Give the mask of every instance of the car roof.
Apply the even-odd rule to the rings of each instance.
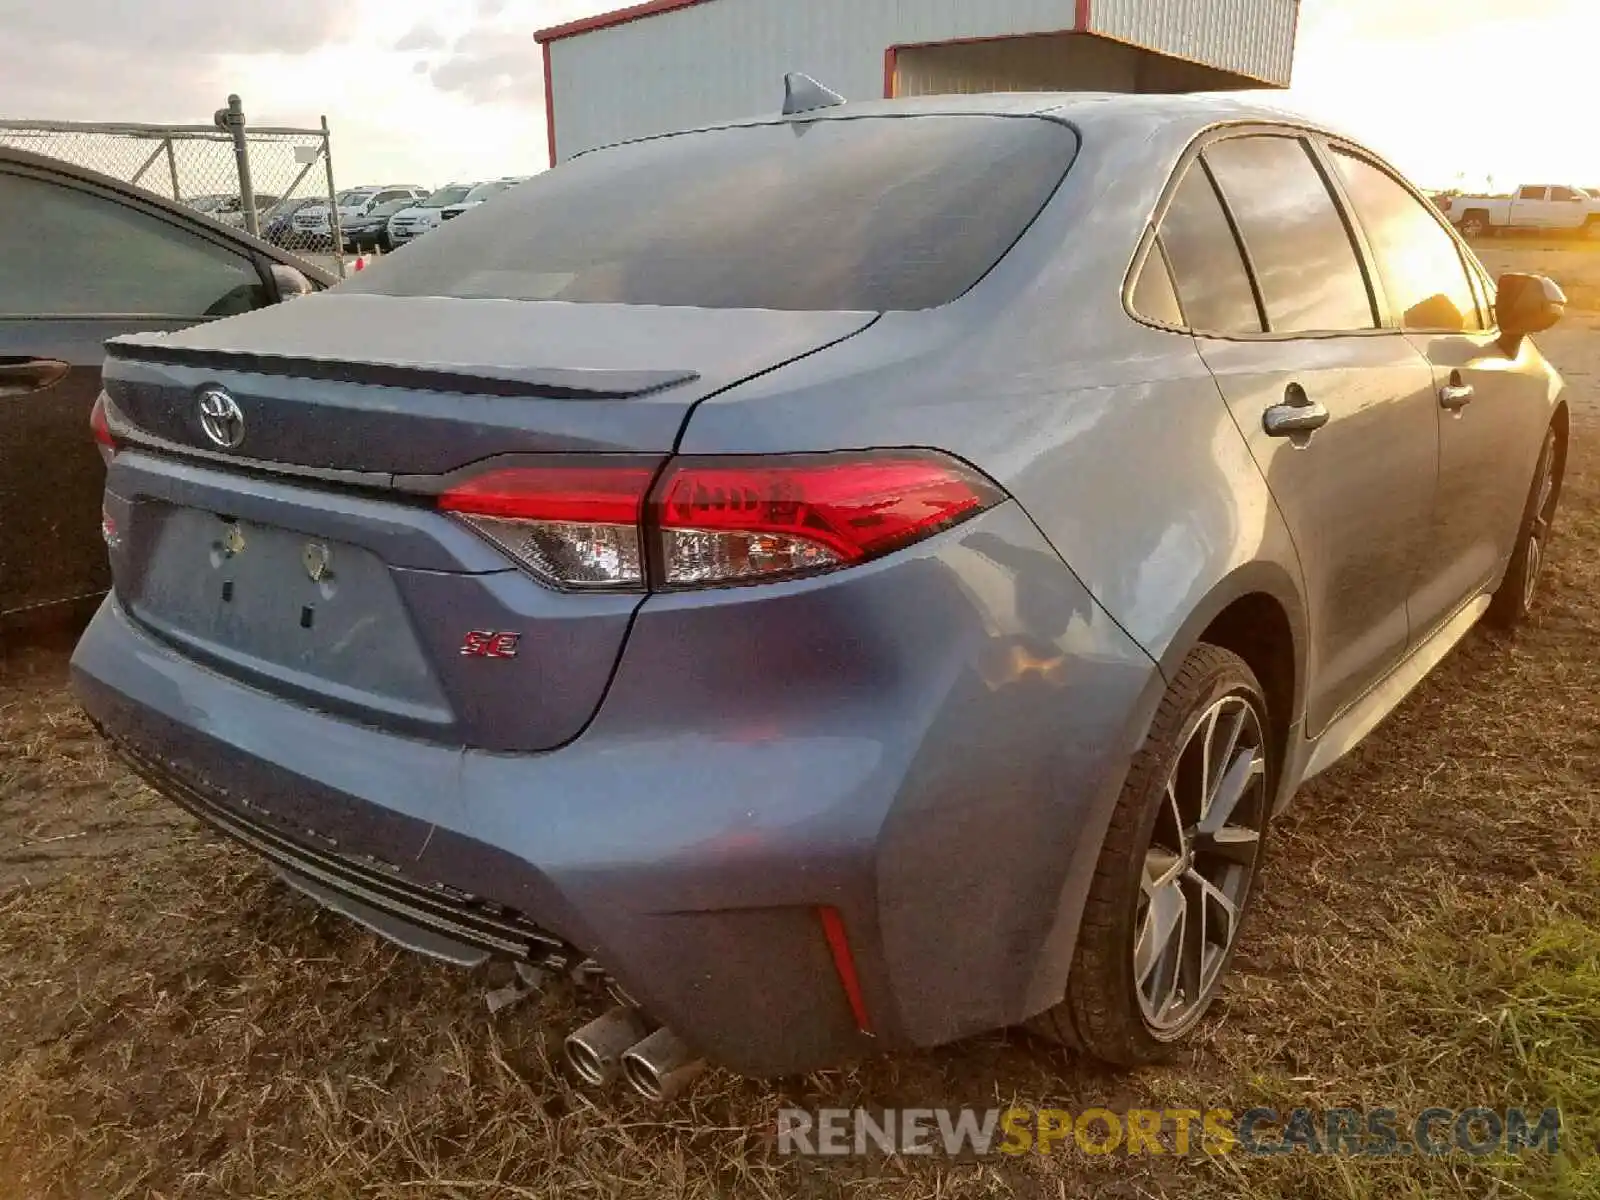
[[[180,202],[175,202],[115,178],[61,159],[0,145],[0,165],[13,164],[49,173],[75,182],[86,183],[164,212],[181,223],[200,224],[214,235],[221,234],[228,240],[271,260],[293,266],[327,286],[338,281],[333,274],[244,231],[214,220]]]
[[[1214,125],[1257,122],[1295,126],[1354,141],[1348,134],[1302,114],[1232,93],[1146,94],[1095,92],[1013,92],[1005,93],[948,94],[881,100],[852,101],[787,117],[777,111],[745,120],[718,122],[701,128],[711,129],[820,120],[931,115],[958,115],[1031,116],[1068,122],[1087,130],[1098,124],[1134,120],[1190,129],[1195,135]]]

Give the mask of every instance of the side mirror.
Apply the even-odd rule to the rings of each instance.
[[[315,289],[311,282],[298,268],[282,263],[274,263],[269,266],[270,274],[280,302],[312,293]]]
[[[1512,273],[1501,277],[1497,285],[1496,311],[1502,332],[1501,345],[1508,355],[1516,356],[1525,337],[1548,330],[1562,319],[1568,301],[1561,288],[1550,278],[1536,275]]]

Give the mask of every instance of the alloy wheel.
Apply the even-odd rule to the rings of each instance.
[[[1550,434],[1541,457],[1541,473],[1538,496],[1529,533],[1524,576],[1524,609],[1531,609],[1544,564],[1547,546],[1555,515],[1555,480],[1556,458],[1554,436]]]
[[[1141,1012],[1153,1036],[1166,1041],[1180,1036],[1199,1018],[1217,990],[1223,967],[1236,939],[1257,866],[1268,806],[1266,749],[1261,718],[1249,698],[1236,694],[1221,698],[1201,715],[1171,772],[1145,857],[1134,927],[1133,972]]]

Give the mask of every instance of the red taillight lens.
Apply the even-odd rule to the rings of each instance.
[[[859,454],[728,460],[680,460],[669,465],[651,504],[650,523],[659,532],[664,583],[676,587],[708,585],[822,571],[866,561],[919,541],[995,505],[1004,495],[990,481],[954,459],[927,452],[878,452]]]
[[[639,590],[648,582],[643,537],[653,536],[659,555],[656,583],[675,588],[724,585],[817,573],[859,563],[893,552],[978,514],[1006,497],[992,482],[958,461],[931,452],[895,451],[826,455],[685,459],[671,461],[646,505],[658,463],[597,466],[579,463],[495,469],[450,488],[439,497],[439,508],[460,518],[546,583],[569,589]]]
[[[455,514],[547,583],[571,589],[641,589],[645,583],[640,530],[644,500],[657,468],[653,463],[614,466],[558,465],[494,470],[449,489],[439,497],[439,508]]]
[[[109,426],[104,395],[103,393],[96,398],[92,407],[90,417],[90,426],[94,442],[105,452],[105,457],[109,458],[116,453],[117,447]]]

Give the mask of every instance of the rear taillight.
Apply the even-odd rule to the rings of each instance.
[[[117,447],[110,429],[106,410],[105,397],[103,393],[96,398],[91,410],[90,423],[93,440],[103,453],[103,457],[108,460],[116,453]]]
[[[675,589],[758,582],[830,571],[883,556],[957,524],[1005,499],[1003,492],[981,474],[944,455],[916,450],[821,455],[674,459],[650,488],[658,468],[652,465],[601,466],[572,464],[496,469],[444,492],[438,506],[460,518],[546,583],[569,589],[641,590],[649,583]]]
[[[688,587],[817,572],[859,563],[907,546],[990,507],[1003,497],[993,484],[964,465],[940,455],[904,452],[736,460],[688,459],[671,462],[652,499],[650,519],[659,542],[663,582],[669,587]]]
[[[540,580],[561,588],[582,589],[641,590],[644,586],[641,528],[644,501],[657,468],[654,464],[621,466],[559,465],[499,469],[480,475],[442,493],[438,507],[457,516],[513,557]]]

